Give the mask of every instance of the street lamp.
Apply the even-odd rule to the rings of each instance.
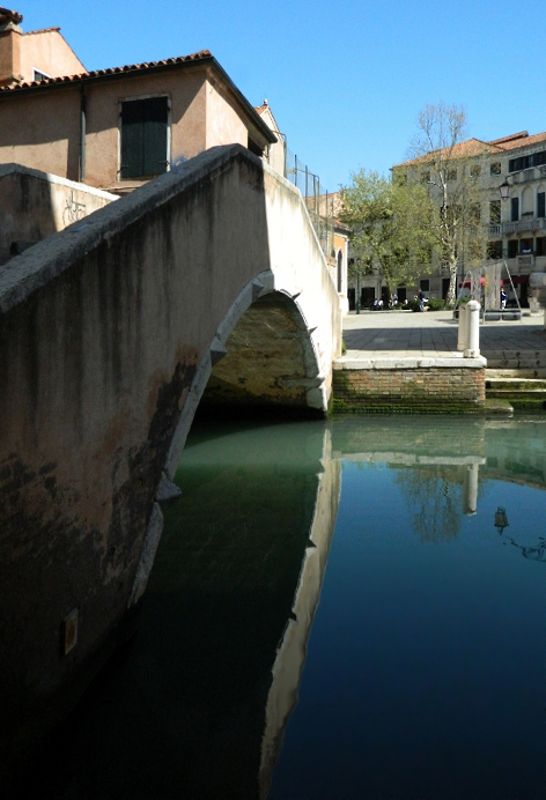
[[[508,182],[508,181],[506,177],[504,181],[499,187],[499,191],[501,198],[501,200],[506,200],[509,198],[511,185]]]

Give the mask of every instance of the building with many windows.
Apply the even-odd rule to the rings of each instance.
[[[524,308],[530,302],[529,286],[531,273],[546,273],[546,132],[530,135],[526,130],[505,137],[489,141],[470,139],[455,145],[450,154],[450,170],[446,179],[457,179],[457,170],[464,170],[476,181],[479,188],[479,201],[475,210],[475,217],[483,231],[483,248],[480,260],[483,266],[499,262],[503,265],[502,280],[508,289],[509,303],[519,302]],[[422,288],[435,297],[446,297],[450,276],[436,253],[432,272],[422,276],[419,286],[411,288],[412,292]],[[393,166],[393,176],[407,176],[407,180],[417,180],[434,185],[434,177],[430,172],[430,163],[426,156]],[[464,286],[471,263],[462,246],[458,255],[458,289]]]

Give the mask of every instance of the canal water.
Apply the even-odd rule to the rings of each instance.
[[[199,800],[534,800],[545,795],[546,613],[546,416],[503,420],[421,417],[341,418],[333,421],[194,426],[176,477],[183,495],[166,509],[166,526],[149,585],[137,634],[96,681],[34,778],[42,798],[93,800],[149,798]]]

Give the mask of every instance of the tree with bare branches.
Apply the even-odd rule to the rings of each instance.
[[[480,223],[481,211],[481,172],[484,167],[482,163],[485,152],[485,144],[477,139],[467,139],[466,125],[467,121],[465,107],[440,103],[426,106],[417,117],[417,133],[410,146],[408,156],[411,160],[393,169],[400,179],[404,178],[410,183],[419,183],[427,188],[433,204],[429,222],[429,234],[435,245],[436,256],[450,280],[446,302],[452,305],[456,298],[457,271],[459,267],[464,272],[481,264],[487,239],[484,226]]]

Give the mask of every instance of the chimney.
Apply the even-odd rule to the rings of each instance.
[[[7,86],[19,83],[22,79],[21,73],[20,50],[20,39],[22,32],[20,25],[23,19],[22,15],[15,11],[11,11],[0,6],[0,86]]]

